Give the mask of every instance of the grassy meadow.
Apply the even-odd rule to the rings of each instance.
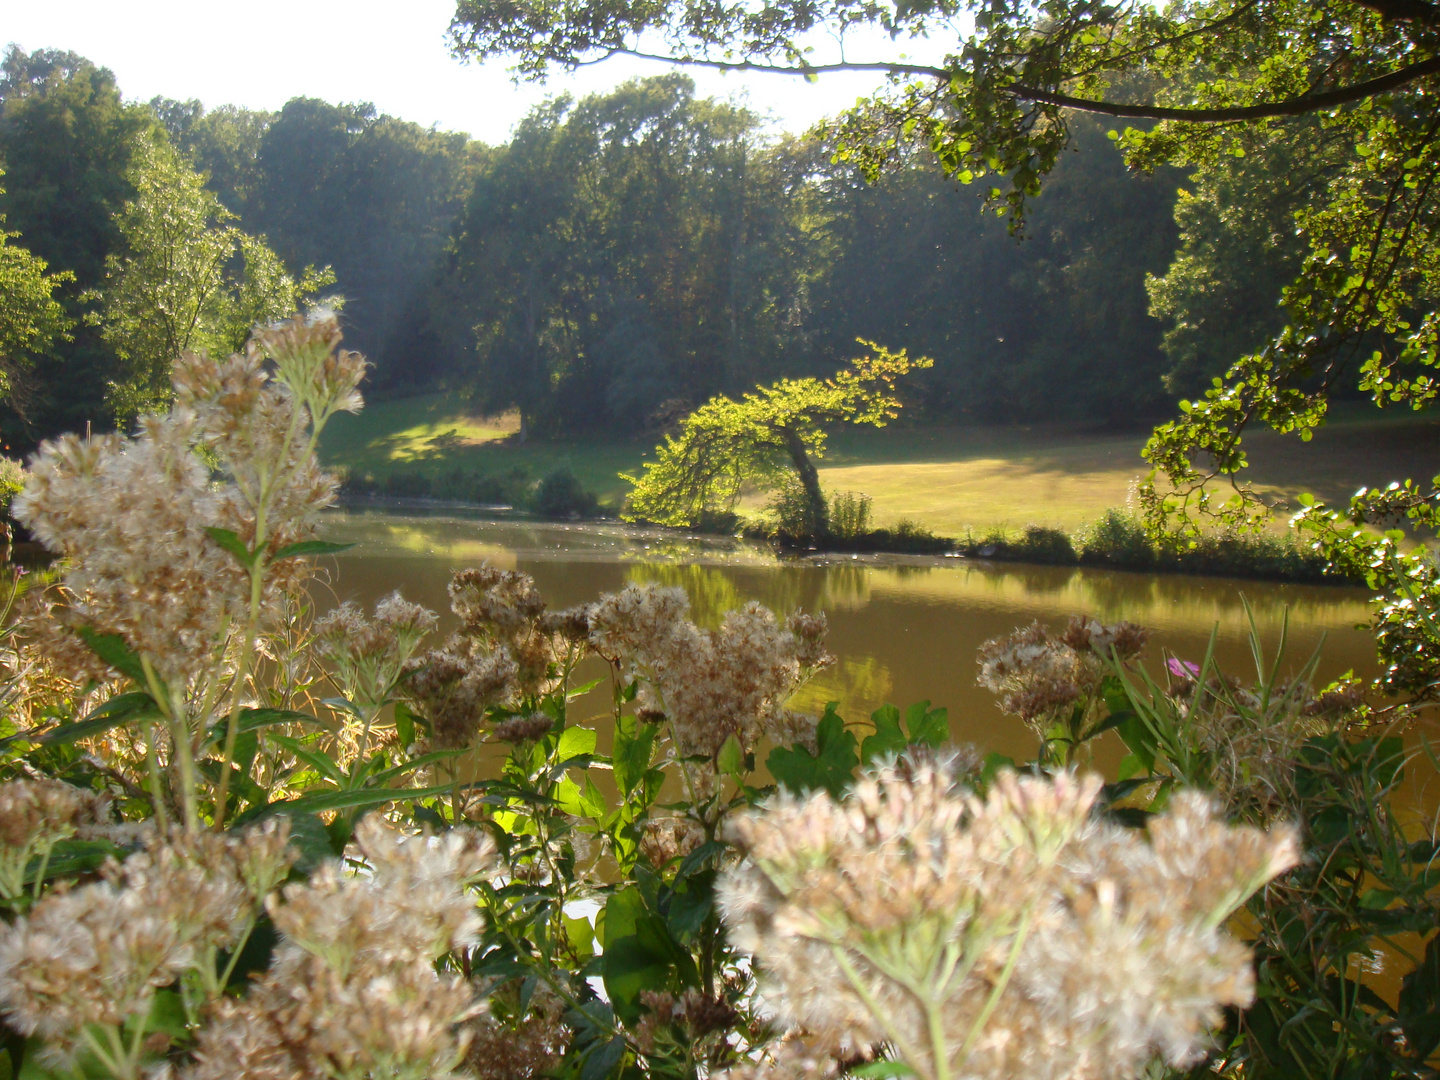
[[[1147,435],[1142,431],[1112,432],[1055,425],[950,428],[893,426],[885,429],[856,429],[835,433],[820,471],[827,490],[864,492],[872,498],[875,524],[884,527],[908,517],[944,536],[1033,523],[1073,530],[1113,506],[1123,506],[1147,468],[1139,453]],[[619,473],[639,470],[655,444],[649,439],[516,440],[515,417],[471,417],[443,394],[370,404],[359,416],[338,416],[326,431],[321,453],[328,464],[380,479],[393,473],[418,471],[434,476],[457,468],[481,474],[500,474],[521,466],[536,479],[564,465],[611,510],[618,507],[628,487]],[[1357,488],[1403,478],[1432,476],[1440,467],[1440,415],[1395,412],[1387,415],[1358,405],[1342,410],[1309,444],[1263,432],[1248,440],[1255,487],[1284,498],[1309,490],[1330,501],[1343,500]],[[744,510],[759,510],[759,498],[747,501]]]

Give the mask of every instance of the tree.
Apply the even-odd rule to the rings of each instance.
[[[57,270],[74,275],[53,293],[73,326],[72,339],[34,356],[23,418],[10,402],[0,415],[7,441],[23,444],[106,419],[104,398],[116,365],[116,355],[84,317],[91,307],[84,297],[104,280],[107,259],[124,245],[115,215],[135,193],[131,181],[133,159],[138,146],[155,132],[155,118],[145,106],[124,103],[112,73],[72,53],[42,50],[27,54],[12,46],[0,64],[0,162],[7,174],[0,210],[24,239],[25,248]]]
[[[667,437],[634,485],[626,506],[627,519],[667,525],[687,526],[719,511],[731,511],[747,485],[772,488],[789,474],[801,485],[813,537],[829,536],[828,507],[814,462],[824,451],[828,427],[840,424],[883,426],[897,415],[902,403],[893,390],[895,381],[912,370],[930,367],[931,361],[923,357],[910,360],[904,350],[894,353],[875,343],[861,341],[873,351],[830,378],[784,379],[745,395],[738,401],[721,395],[711,399],[685,419],[677,435]]]
[[[37,357],[46,354],[59,342],[69,340],[72,324],[54,295],[56,288],[74,278],[66,271],[47,273],[48,263],[12,242],[21,234],[5,229],[5,216],[0,213],[0,393],[24,418],[32,393],[29,377]]]
[[[203,177],[186,167],[168,143],[156,140],[142,148],[132,177],[137,196],[123,206],[117,221],[128,254],[107,258],[107,278],[98,293],[103,305],[93,320],[125,366],[123,377],[112,381],[109,404],[120,422],[164,406],[170,397],[170,371],[175,357],[204,349],[225,353],[239,349],[254,326],[271,322],[296,309],[301,297],[333,281],[333,276],[308,269],[297,282],[263,241],[246,235],[229,223],[234,218],[204,186]]]
[[[464,56],[512,55],[531,76],[617,53],[644,54],[646,42],[664,42],[664,58],[681,63],[810,74],[833,69],[876,69],[892,76],[891,91],[850,111],[832,129],[839,157],[874,175],[915,142],[928,148],[947,171],[968,183],[991,175],[990,200],[1021,228],[1028,206],[1072,138],[1073,117],[1081,113],[1154,123],[1116,135],[1131,167],[1180,166],[1206,172],[1230,156],[1290,146],[1307,163],[1316,130],[1337,150],[1325,168],[1308,169],[1291,218],[1305,254],[1284,293],[1286,325],[1260,349],[1235,358],[1219,384],[1182,407],[1182,417],[1157,429],[1146,451],[1156,473],[1141,495],[1151,529],[1175,543],[1193,543],[1208,522],[1231,528],[1262,528],[1275,508],[1245,484],[1245,432],[1255,423],[1306,439],[1324,422],[1331,396],[1348,383],[1383,405],[1426,406],[1440,391],[1431,370],[1440,364],[1440,259],[1440,6],[1427,0],[1211,0],[1167,6],[1064,0],[1003,4],[973,0],[878,6],[866,0],[758,0],[756,4],[719,6],[692,0],[563,0],[533,4],[496,0],[460,0],[451,29],[453,48]],[[1394,601],[1381,609],[1381,650],[1393,667],[1392,687],[1432,696],[1440,691],[1440,569],[1422,552],[1402,553],[1395,537],[1378,540],[1363,527],[1399,518],[1430,535],[1440,532],[1439,477],[1355,499],[1345,511],[1309,508],[1300,521],[1337,566],[1362,572]],[[972,24],[941,63],[921,64],[848,56],[832,65],[809,60],[808,43],[819,33],[871,23],[899,38],[922,36]]]

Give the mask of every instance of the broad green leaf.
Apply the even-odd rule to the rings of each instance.
[[[31,859],[26,868],[25,884],[33,884],[44,862],[45,880],[71,877],[95,871],[111,857],[124,857],[126,850],[106,840],[82,840],[70,839],[56,843],[50,854],[48,861],[37,857]]]
[[[926,700],[911,705],[906,714],[906,723],[909,745],[925,745],[937,749],[950,741],[950,734],[948,720],[948,710],[944,707],[930,709],[930,702]]]
[[[838,799],[852,781],[855,769],[860,763],[855,736],[844,727],[844,722],[831,705],[817,727],[817,753],[811,754],[806,747],[777,748],[768,755],[766,766],[778,784],[798,794],[817,789],[825,789]]]
[[[595,937],[595,932],[588,919],[562,915],[562,919],[568,941],[573,951],[579,956],[584,957],[593,953],[593,945]]]
[[[717,760],[717,768],[722,775],[738,776],[743,775],[745,768],[745,760],[746,756],[739,740],[735,734],[731,733],[720,749]]]
[[[570,727],[561,734],[555,753],[556,761],[562,763],[581,756],[595,753],[597,744],[597,733],[593,729],[581,727]]]
[[[887,704],[871,713],[871,721],[875,728],[874,733],[866,737],[861,745],[861,761],[867,765],[879,758],[900,753],[905,749],[908,741],[900,726],[900,713],[894,705]],[[827,709],[835,707],[831,704]]]
[[[333,790],[304,795],[278,803],[272,803],[257,809],[258,813],[244,815],[241,822],[252,821],[262,815],[267,816],[274,813],[314,813],[381,805],[391,802],[426,798],[452,792],[455,786],[448,784],[422,788],[365,788],[351,791]]]

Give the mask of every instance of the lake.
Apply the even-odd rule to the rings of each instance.
[[[1034,756],[1034,738],[1018,722],[999,713],[990,694],[976,685],[975,653],[981,643],[1037,619],[1061,627],[1071,614],[1085,613],[1109,622],[1125,617],[1154,630],[1146,662],[1157,671],[1167,654],[1199,660],[1215,628],[1221,669],[1245,679],[1254,676],[1247,635],[1247,602],[1269,650],[1274,649],[1288,611],[1287,669],[1301,666],[1323,642],[1320,676],[1325,681],[1350,670],[1367,677],[1376,671],[1372,638],[1360,625],[1367,619],[1367,592],[1357,589],[925,558],[832,556],[802,560],[778,559],[766,547],[729,538],[693,537],[611,524],[560,524],[467,517],[462,514],[335,511],[324,516],[323,536],[357,545],[330,561],[325,588],[333,599],[370,604],[397,587],[405,597],[448,615],[446,585],[453,570],[485,562],[531,574],[553,607],[567,607],[638,582],[677,585],[687,590],[697,622],[714,624],[724,612],[754,598],[782,613],[798,607],[828,614],[830,648],[839,662],[803,691],[797,706],[816,711],[827,700],[839,701],[846,719],[861,719],[886,701],[903,707],[922,698],[948,708],[954,738],[1019,758]],[[591,711],[607,710],[609,696],[596,694]]]

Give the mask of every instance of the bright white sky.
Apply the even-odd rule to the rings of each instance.
[[[544,97],[564,92],[578,97],[609,88],[629,78],[669,70],[662,64],[619,57],[572,74],[554,73],[545,84],[514,84],[503,62],[463,65],[448,54],[444,36],[454,9],[452,0],[148,0],[0,0],[0,43],[13,43],[28,51],[44,47],[72,50],[114,71],[126,99],[147,100],[156,95],[200,100],[208,109],[225,103],[272,111],[294,96],[311,96],[334,102],[372,101],[379,111],[425,125],[466,132],[491,144],[504,141],[515,123]],[[834,72],[811,84],[794,76],[730,73],[691,69],[700,94],[738,98],[769,117],[777,128],[797,132],[848,106],[880,85],[879,75]],[[854,40],[846,41],[849,60],[898,57],[900,50],[881,37],[863,57]]]

